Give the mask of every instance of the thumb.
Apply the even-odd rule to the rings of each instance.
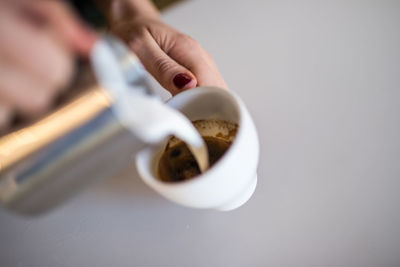
[[[137,55],[148,72],[166,89],[173,95],[175,95],[183,91],[197,86],[197,80],[193,73],[169,57],[159,46],[153,38],[148,32],[144,32],[142,38],[139,38],[129,43],[130,47]]]

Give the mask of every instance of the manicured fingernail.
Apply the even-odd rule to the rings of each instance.
[[[178,89],[183,89],[186,85],[192,81],[192,78],[188,75],[184,73],[179,73],[181,74],[178,74],[174,77],[173,81],[175,85]]]

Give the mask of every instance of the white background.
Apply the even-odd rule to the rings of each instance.
[[[243,98],[253,116],[259,132],[261,147],[258,187],[252,199],[240,209],[228,213],[187,209],[164,200],[140,181],[133,167],[113,178],[98,184],[54,212],[35,219],[22,218],[0,211],[0,266],[259,266],[400,266],[400,1],[258,1],[209,0],[185,2],[172,8],[164,15],[165,21],[194,37],[212,54],[231,88]]]

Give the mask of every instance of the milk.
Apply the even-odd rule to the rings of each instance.
[[[205,142],[192,124],[191,121],[178,111],[164,104],[159,97],[148,93],[148,89],[142,81],[145,71],[136,56],[131,53],[123,44],[110,37],[97,41],[91,52],[91,60],[96,77],[99,83],[105,90],[110,97],[113,103],[111,108],[118,120],[136,136],[140,138],[143,142],[150,144],[157,144],[167,139],[172,135],[180,139],[185,142],[195,158],[202,173],[207,169],[209,164],[207,148]],[[125,64],[132,66],[126,71],[120,68]],[[133,81],[136,83],[130,83],[127,81]]]
[[[115,102],[113,106],[113,110],[119,121],[135,135],[139,137],[144,142],[148,144],[157,144],[173,136],[185,142],[197,161],[200,171],[203,172],[207,170],[209,164],[207,147],[203,139],[197,130],[188,118],[178,111],[166,105],[158,99],[143,95],[134,91],[124,91],[120,95],[114,96]]]

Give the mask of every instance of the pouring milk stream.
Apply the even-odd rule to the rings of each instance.
[[[201,172],[205,172],[208,168],[209,162],[207,148],[206,144],[189,119],[185,117],[182,113],[166,105],[158,97],[146,95],[144,91],[137,88],[133,88],[126,79],[120,69],[120,65],[115,54],[115,50],[112,50],[107,39],[101,39],[95,45],[91,54],[91,60],[96,77],[98,81],[110,95],[114,102],[113,111],[120,122],[145,143],[154,144],[161,142],[171,135],[173,135],[185,142],[197,161]],[[117,49],[127,49],[122,46]],[[124,51],[126,54],[130,51]],[[135,71],[136,74],[141,72]]]

